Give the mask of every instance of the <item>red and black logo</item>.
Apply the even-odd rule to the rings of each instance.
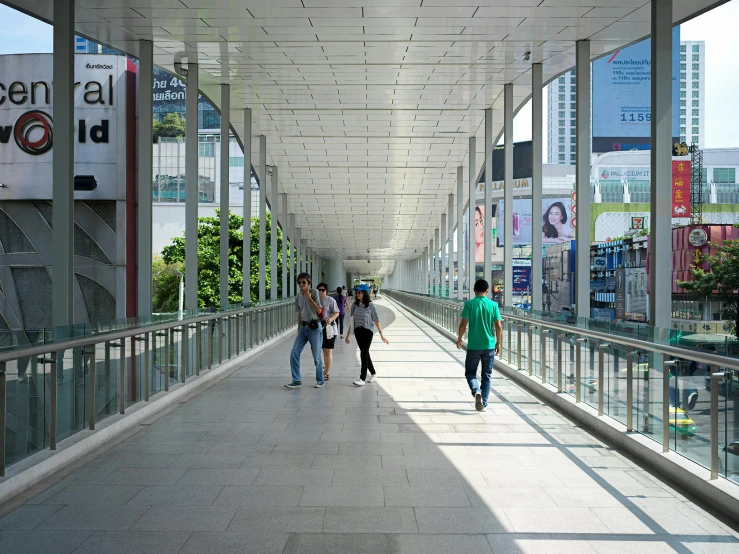
[[[41,111],[29,111],[20,116],[15,125],[14,130],[14,139],[19,148],[25,153],[33,155],[40,155],[46,153],[52,148],[53,138],[53,130],[52,119],[50,115]]]

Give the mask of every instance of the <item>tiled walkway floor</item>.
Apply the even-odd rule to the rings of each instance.
[[[375,341],[373,350],[379,381],[360,389],[351,385],[359,368],[356,344],[337,343],[332,377],[324,390],[312,388],[314,372],[307,349],[303,357],[305,389],[291,391],[282,387],[289,379],[288,360],[291,338],[161,417],[0,520],[0,553],[107,553],[363,553],[597,553],[624,552],[739,553],[737,535],[697,506],[496,373],[490,410],[484,414],[475,413],[463,374],[463,352],[419,321],[380,300],[380,313],[391,345]]]

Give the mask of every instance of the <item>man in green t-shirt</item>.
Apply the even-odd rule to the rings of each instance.
[[[497,304],[488,298],[489,284],[484,280],[478,280],[474,286],[475,297],[465,303],[461,317],[456,345],[459,350],[462,346],[462,338],[469,323],[469,328],[465,366],[465,375],[474,398],[477,411],[482,412],[486,411],[491,384],[494,355],[501,353],[502,327],[500,312]],[[477,367],[480,361],[482,365],[481,372],[481,384],[477,378]]]

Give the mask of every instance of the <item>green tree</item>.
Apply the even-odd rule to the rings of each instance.
[[[178,113],[168,113],[163,119],[162,121],[153,120],[153,139],[155,143],[159,137],[185,137],[185,119],[180,117]]]
[[[198,269],[199,273],[198,300],[200,307],[220,306],[220,211],[216,210],[216,217],[199,217],[198,234]],[[229,211],[229,304],[239,304],[243,302],[242,290],[243,270],[242,258],[243,248],[243,218]],[[260,269],[259,258],[259,218],[251,218],[251,273],[250,277],[251,287],[251,303],[258,302],[258,287],[260,270],[266,273],[267,297],[271,294],[271,253],[268,247],[266,254],[266,266]],[[184,269],[185,253],[185,237],[174,237],[172,244],[162,249],[162,259],[165,264],[170,265],[181,263]],[[277,288],[280,297],[282,288],[281,278],[282,264],[282,232],[278,226],[278,253],[277,257],[278,271]],[[271,236],[271,214],[267,212],[265,238],[266,244],[270,244]]]
[[[708,272],[696,264],[689,269],[695,281],[677,281],[678,286],[686,290],[707,296],[714,294],[722,302],[721,315],[726,319],[732,334],[739,340],[739,240],[726,240],[719,244],[710,244],[715,250],[714,254],[705,254],[700,259],[701,263],[708,263]]]
[[[160,255],[156,255],[153,259],[153,293],[152,304],[153,312],[158,313],[167,313],[176,312],[179,308],[179,282],[180,278],[179,273],[184,274],[184,262],[176,262],[168,265]]]

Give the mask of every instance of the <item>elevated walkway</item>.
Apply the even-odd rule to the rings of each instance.
[[[358,349],[337,340],[331,377],[324,389],[312,389],[313,368],[308,347],[302,356],[304,389],[291,391],[282,387],[289,379],[290,336],[238,369],[148,420],[134,430],[51,477],[0,509],[0,553],[128,552],[393,553],[464,552],[488,553],[739,552],[739,534],[677,491],[496,372],[488,412],[475,412],[463,373],[464,355],[444,336],[387,300],[377,301],[389,344],[375,343],[372,350],[379,382],[360,388],[351,385],[359,370]]]

